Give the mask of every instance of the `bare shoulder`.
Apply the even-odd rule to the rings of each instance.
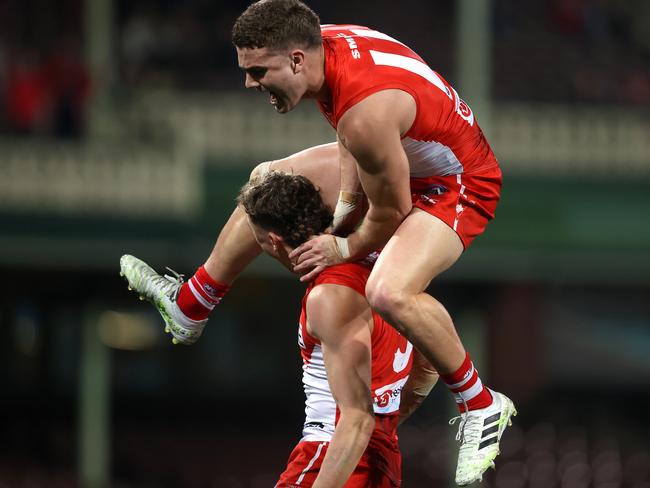
[[[396,130],[401,134],[406,133],[415,120],[417,105],[413,96],[405,91],[397,89],[389,89],[379,91],[368,96],[347,110],[340,120],[337,131],[340,138],[344,139],[357,131],[373,131],[377,129]]]
[[[321,311],[332,311],[335,309],[345,309],[368,306],[366,300],[358,292],[347,286],[336,284],[327,283],[318,285],[310,292],[307,298],[307,313],[309,314]]]
[[[339,329],[346,327],[351,322],[359,319],[370,321],[372,317],[369,305],[363,296],[351,288],[343,285],[333,284],[322,284],[315,287],[307,297],[306,310],[310,333],[322,340],[326,336]]]

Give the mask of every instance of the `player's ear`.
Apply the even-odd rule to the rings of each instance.
[[[298,73],[303,70],[305,59],[305,55],[304,51],[295,49],[290,53],[291,65],[292,69],[294,73]]]
[[[284,241],[282,237],[277,234],[273,232],[269,232],[269,241],[270,241],[273,248],[274,252],[279,253],[280,250],[283,249],[283,245]]]

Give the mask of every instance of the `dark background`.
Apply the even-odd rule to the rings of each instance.
[[[291,153],[315,139],[304,129],[258,141],[266,117],[248,110],[247,100],[229,36],[230,26],[249,2],[194,0],[117,1],[108,5],[104,24],[88,18],[90,0],[0,0],[0,367],[4,384],[0,405],[0,487],[271,487],[300,435],[304,409],[296,331],[302,284],[265,258],[238,281],[212,317],[202,339],[192,347],[172,346],[153,307],[138,301],[118,275],[119,255],[129,252],[162,270],[167,265],[189,275],[204,261],[233,206],[237,190],[257,161]],[[571,0],[491,1],[490,97],[492,117],[488,134],[504,167],[504,193],[495,220],[455,267],[434,282],[429,291],[447,306],[478,365],[485,383],[511,396],[521,412],[505,437],[496,469],[481,486],[512,488],[650,488],[650,218],[650,4],[646,1]],[[378,28],[411,46],[463,94],[456,53],[459,1],[310,1],[324,23],[353,22]],[[402,433],[404,487],[453,486],[456,429],[447,425],[455,406],[444,388],[438,387]],[[88,38],[109,27],[104,70],[97,70]],[[236,133],[244,126],[251,141],[228,147],[218,132]],[[316,120],[315,111],[278,118],[277,126],[291,120]]]

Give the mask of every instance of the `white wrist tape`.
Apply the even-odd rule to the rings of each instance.
[[[361,199],[361,193],[356,193],[344,191],[340,191],[338,201],[334,212],[332,228],[335,230],[344,223],[346,219],[356,208]]]
[[[334,236],[338,250],[339,250],[340,254],[343,259],[347,259],[350,257],[350,253],[349,249],[348,240],[349,239],[337,236]]]

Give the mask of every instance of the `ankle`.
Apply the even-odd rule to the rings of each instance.
[[[460,412],[471,411],[488,407],[493,401],[492,397],[488,389],[483,385],[478,373],[471,360],[469,353],[466,353],[465,359],[459,368],[451,374],[441,375],[442,380],[451,391],[454,396]]]
[[[200,322],[206,320],[212,310],[221,300],[230,289],[229,285],[219,282],[211,278],[202,265],[191,278],[181,286],[177,299],[177,303],[180,311],[189,319]]]

